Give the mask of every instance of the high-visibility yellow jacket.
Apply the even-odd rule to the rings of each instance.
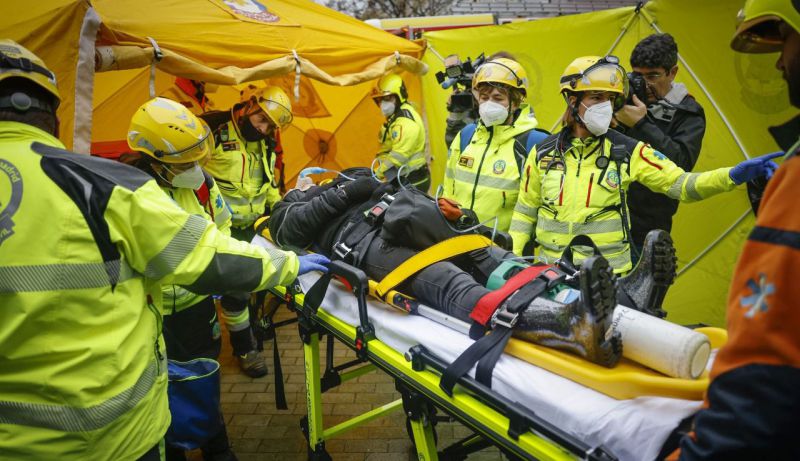
[[[427,166],[427,162],[425,152],[426,134],[422,118],[419,113],[407,102],[401,104],[399,111],[388,119],[379,132],[380,147],[377,156],[379,161],[378,172],[381,175],[390,168],[394,167],[398,168],[403,167],[402,175],[405,175],[420,168]]]
[[[523,164],[524,159],[518,159],[514,143],[519,142],[515,137],[536,128],[537,122],[529,106],[524,106],[512,125],[499,125],[487,128],[480,120],[467,147],[461,153],[461,132],[456,136],[450,148],[443,184],[443,195],[459,202],[461,206],[473,210],[481,222],[497,217],[497,229],[504,232],[508,231],[519,191],[521,174],[519,166]],[[495,225],[489,221],[488,226]],[[526,148],[523,144],[522,151]]]
[[[106,460],[137,459],[162,439],[170,421],[166,391],[167,379],[161,324],[161,284],[179,284],[197,293],[251,291],[289,282],[296,277],[299,264],[294,253],[265,250],[225,237],[209,220],[186,213],[166,197],[152,178],[123,163],[67,152],[56,138],[30,125],[0,121],[0,352],[0,458],[18,460]]]
[[[235,122],[230,121],[219,127],[215,133],[216,148],[211,157],[204,167],[216,180],[226,202],[232,211],[232,226],[238,228],[244,228],[252,226],[256,219],[261,216],[276,203],[280,200],[279,179],[275,173],[276,154],[267,140],[252,142],[244,141]]]
[[[197,191],[185,188],[177,188],[165,186],[160,187],[180,207],[188,213],[201,216],[213,222],[223,235],[230,235],[231,221],[231,214],[213,178],[206,176],[206,180],[203,186]],[[178,285],[162,285],[163,310],[164,314],[169,315],[193,306],[209,296],[208,294],[196,294]]]
[[[687,173],[650,146],[609,129],[600,144],[597,138],[567,138],[566,132],[558,133],[541,142],[530,154],[525,164],[519,198],[513,214],[510,231],[514,241],[514,252],[520,255],[532,236],[540,247],[540,255],[553,260],[559,257],[574,236],[584,234],[589,235],[618,274],[632,268],[629,244],[624,237],[619,188],[626,190],[632,181],[637,181],[654,191],[685,202],[701,200],[719,193],[731,190],[736,186],[729,176],[730,168],[723,168],[701,173]],[[625,147],[625,158],[620,172],[615,161],[598,161],[598,157],[610,157],[612,144]],[[577,262],[590,255],[589,249],[578,247],[574,253]],[[608,166],[605,170],[601,167],[605,162]]]

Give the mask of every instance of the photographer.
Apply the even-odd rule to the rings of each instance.
[[[452,92],[447,101],[448,116],[446,120],[445,140],[447,147],[451,145],[457,134],[467,125],[476,122],[479,116],[475,105],[470,87],[475,68],[484,62],[484,58],[482,54],[473,62],[469,58],[463,64],[457,55],[451,55],[445,58],[445,71],[436,75],[444,89],[452,88]]]
[[[689,93],[683,84],[674,82],[678,69],[677,65],[678,53],[677,45],[670,34],[652,34],[637,44],[631,55],[630,61],[634,72],[630,76],[631,99],[615,115],[619,130],[631,137],[649,144],[685,171],[691,171],[698,159],[705,130],[705,118],[703,109]],[[671,231],[672,217],[677,210],[678,201],[661,194],[653,192],[637,182],[630,185],[628,203],[631,214],[631,238],[637,249],[641,249],[646,234],[653,229]]]

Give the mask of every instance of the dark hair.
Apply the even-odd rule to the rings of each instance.
[[[0,108],[0,121],[11,121],[28,124],[34,126],[55,136],[57,132],[57,127],[58,121],[54,111],[45,111],[37,109],[30,109],[26,111],[18,111],[12,108]],[[55,101],[53,96],[47,91],[33,82],[25,78],[11,77],[0,82],[0,97],[6,97],[18,92],[26,94],[30,97],[49,103],[53,106]]]
[[[673,37],[667,33],[662,34],[653,34],[640,41],[635,47],[632,52],[630,60],[632,67],[659,68],[663,68],[669,71],[677,64],[678,58],[678,47]]]

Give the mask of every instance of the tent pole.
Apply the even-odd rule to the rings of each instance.
[[[679,52],[678,58],[685,68],[695,81],[719,115],[725,125],[742,153],[745,159],[749,159],[750,158],[743,144],[724,113],[703,83],[697,76]],[[657,33],[664,33],[657,25],[652,17],[643,9],[642,13],[649,24]]]
[[[95,70],[95,46],[96,38],[101,22],[100,15],[90,6],[84,16],[79,37],[75,84],[73,130],[72,150],[82,154],[90,154],[91,146],[91,137],[93,106],[93,90]]]
[[[712,242],[702,250],[688,263],[677,272],[676,277],[678,277],[692,266],[703,257],[724,238],[734,230],[744,219],[744,218],[750,214],[750,210],[748,209],[732,224]]]
[[[607,56],[611,54],[616,47],[627,32],[633,22],[638,16],[641,10],[640,5],[635,8],[633,12],[623,26],[620,33],[617,37],[612,45],[605,55]]]

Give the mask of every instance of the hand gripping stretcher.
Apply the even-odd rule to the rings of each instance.
[[[273,289],[298,314],[300,334],[304,344],[308,414],[303,425],[309,444],[309,459],[330,459],[325,450],[325,441],[381,416],[402,409],[408,416],[412,437],[421,460],[462,459],[469,453],[493,444],[514,458],[548,460],[643,460],[656,458],[665,440],[683,420],[698,410],[708,381],[707,372],[698,380],[672,379],[624,359],[613,369],[604,368],[572,355],[511,338],[493,372],[490,388],[468,375],[459,378],[451,394],[440,388],[442,372],[474,342],[465,334],[471,327],[394,290],[398,284],[428,264],[486,245],[483,236],[460,236],[441,246],[434,256],[425,251],[403,264],[380,282],[370,281],[361,270],[336,260],[326,275],[311,273],[300,277],[292,286]],[[323,426],[322,393],[340,384],[377,368],[393,377],[402,398],[327,429]],[[476,434],[438,452],[434,435],[434,406],[473,430]],[[357,352],[357,360],[338,365],[333,364],[334,337]],[[320,337],[327,335],[328,353],[324,376],[320,374]],[[715,349],[725,342],[724,331],[712,328],[705,331]],[[257,235],[253,243],[272,248],[274,244]],[[332,277],[344,282],[330,284]]]

